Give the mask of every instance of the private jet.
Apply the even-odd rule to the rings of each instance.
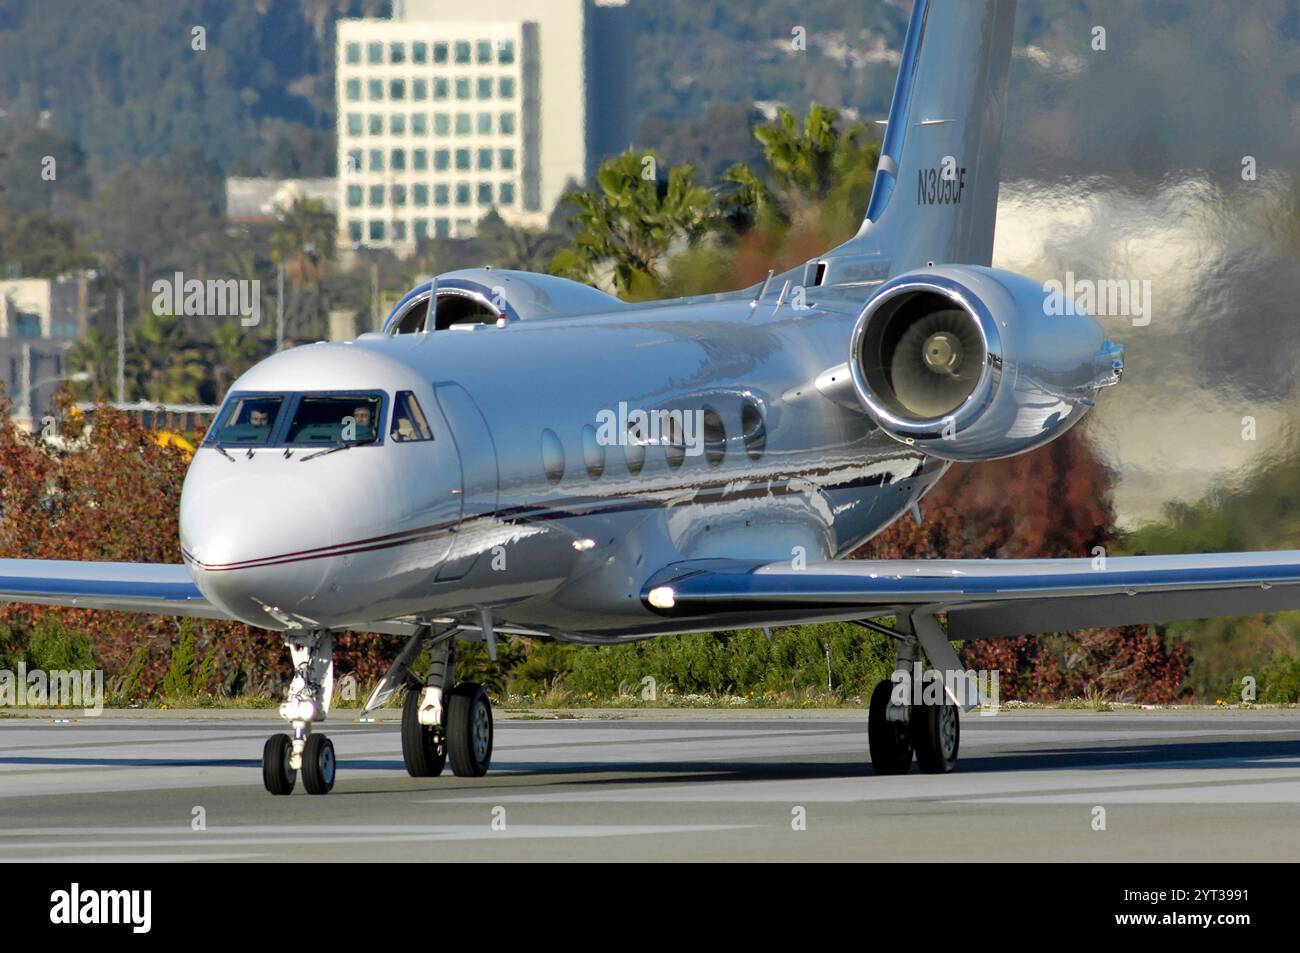
[[[1092,317],[1053,298],[1040,282],[991,267],[1015,0],[917,0],[910,17],[868,209],[856,236],[804,264],[737,292],[634,304],[560,277],[483,267],[445,273],[407,293],[377,333],[280,351],[236,380],[187,471],[180,508],[181,565],[0,559],[0,601],[240,620],[284,639],[294,670],[280,714],[290,728],[265,742],[262,778],[270,794],[328,793],[336,780],[334,745],[322,731],[334,690],[333,637],[343,631],[382,632],[406,642],[366,702],[363,716],[406,690],[401,722],[403,760],[411,776],[483,776],[493,755],[492,705],[483,686],[456,678],[456,645],[482,640],[492,658],[503,633],[600,646],[680,633],[849,621],[893,638],[900,672],[925,659],[937,677],[963,669],[950,641],[1300,608],[1300,552],[1145,557],[1000,560],[857,560],[845,558],[901,516],[922,517],[919,503],[954,462],[988,461],[1036,449],[1075,426],[1123,372],[1123,353]],[[949,688],[920,703],[882,682],[870,697],[869,756],[877,773],[952,771],[959,753],[959,714],[979,698]]]

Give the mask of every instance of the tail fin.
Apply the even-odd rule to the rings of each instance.
[[[818,269],[823,284],[887,277],[933,262],[990,265],[999,185],[1001,143],[1016,0],[916,0],[905,41],[872,194],[863,226],[856,237],[823,256]]]

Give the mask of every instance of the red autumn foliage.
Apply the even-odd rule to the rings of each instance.
[[[60,442],[28,436],[15,429],[0,397],[0,557],[179,563],[178,512],[187,459],[180,449],[160,446],[154,435],[125,414],[103,405],[94,410],[92,427],[84,428],[74,416],[63,415]],[[111,677],[126,674],[139,652],[147,653],[140,683],[148,695],[166,671],[179,620],[124,613],[0,604],[0,622],[30,624],[51,613],[70,629],[89,633],[96,661]],[[195,643],[200,654],[216,653],[215,670],[224,682],[211,688],[218,693],[275,693],[288,674],[286,653],[277,634],[233,622],[195,619]],[[387,666],[388,658],[379,636],[347,633],[335,639],[339,672],[353,671],[363,681]]]
[[[1111,475],[1096,457],[1082,431],[1077,428],[1032,453],[997,461],[954,466],[922,503],[924,519],[920,527],[910,518],[901,519],[856,554],[860,558],[988,558],[1091,557],[1095,546],[1107,546],[1115,529],[1110,493]],[[1144,626],[1082,631],[1066,637],[984,639],[965,644],[962,658],[969,669],[998,670],[1002,698],[1041,702],[1079,696],[1090,690],[1114,698],[1160,703],[1186,698],[1191,690],[1185,687],[1190,661],[1184,645],[1168,645],[1163,635],[1150,633]]]

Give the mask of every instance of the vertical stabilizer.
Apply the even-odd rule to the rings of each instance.
[[[862,228],[856,237],[823,256],[822,284],[891,276],[932,262],[990,265],[998,194],[1001,147],[1016,0],[916,0],[905,41],[870,203]]]

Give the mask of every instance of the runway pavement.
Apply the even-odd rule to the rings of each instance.
[[[356,725],[345,713],[325,726],[339,757],[338,784],[329,796],[271,797],[261,788],[260,755],[263,740],[280,728],[274,712],[112,713],[56,725],[49,716],[0,719],[0,861],[157,860],[818,860],[1002,861],[1007,860],[1293,860],[1300,855],[1300,711],[1005,711],[994,717],[963,717],[960,765],[950,776],[876,777],[868,764],[865,712],[638,712],[572,719],[498,717],[493,770],[482,779],[412,779],[402,768],[396,711],[379,724]]]

